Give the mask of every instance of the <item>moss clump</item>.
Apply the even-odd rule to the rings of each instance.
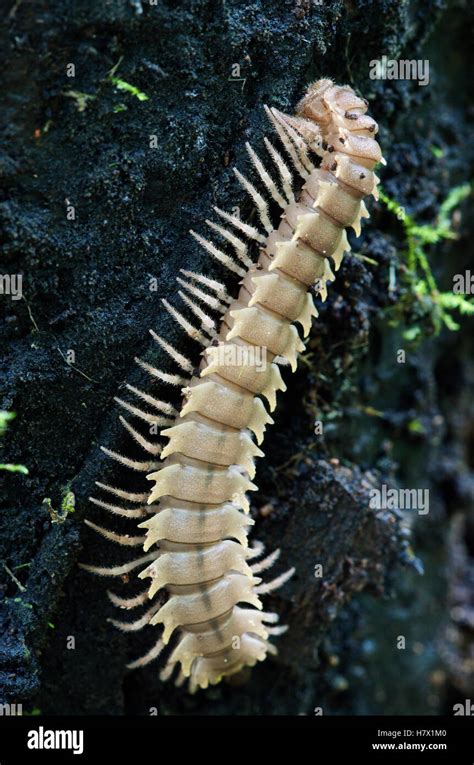
[[[53,508],[51,498],[44,498],[42,504],[45,505],[51,518],[51,523],[63,523],[71,513],[75,513],[75,496],[72,491],[66,490],[61,501],[60,511]]]
[[[452,189],[440,207],[438,215],[433,225],[419,225],[398,202],[389,197],[380,188],[380,200],[386,207],[402,224],[406,240],[406,248],[403,253],[404,264],[400,270],[405,288],[397,305],[389,311],[389,323],[394,326],[406,321],[407,316],[415,317],[415,322],[403,332],[403,337],[408,341],[414,341],[421,338],[423,334],[438,334],[444,326],[453,331],[460,329],[452,314],[457,312],[463,315],[474,314],[474,302],[463,295],[450,292],[444,292],[439,289],[428,259],[428,249],[443,240],[456,240],[457,236],[452,227],[452,213],[471,192],[471,184],[463,184]]]
[[[2,410],[0,413],[0,436],[4,435],[7,429],[9,422],[13,420],[16,416],[16,412],[10,412]],[[29,472],[27,467],[23,465],[19,464],[4,463],[0,463],[0,470],[27,475]]]

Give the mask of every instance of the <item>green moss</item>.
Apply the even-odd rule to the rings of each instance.
[[[51,523],[63,523],[71,513],[75,513],[75,496],[73,492],[67,489],[62,498],[59,512],[53,508],[51,499],[48,497],[43,499],[42,505],[45,505],[51,518]]]
[[[97,96],[90,94],[74,90],[64,91],[63,95],[73,99],[76,107],[79,112],[84,112],[89,104],[89,102],[95,100]]]
[[[61,509],[62,513],[66,516],[71,513],[75,512],[75,496],[72,491],[68,490],[64,495],[62,499],[61,505]]]
[[[0,413],[0,435],[4,435],[6,431],[8,426],[8,422],[12,421],[16,417],[16,413],[2,410]]]
[[[3,436],[7,430],[8,424],[11,421],[16,417],[16,413],[2,410],[0,413],[0,436]],[[29,472],[27,467],[23,465],[19,464],[4,463],[0,463],[0,469],[9,472],[16,473],[20,473],[27,476]]]
[[[10,472],[16,473],[20,473],[26,475],[28,475],[29,472],[26,466],[18,464],[0,463],[0,470],[4,470]]]
[[[15,597],[14,599],[13,597],[13,602],[23,607],[28,609],[32,609],[33,605],[32,604],[25,601],[20,597]],[[6,600],[10,600],[12,599],[8,599]]]
[[[110,81],[118,90],[127,92],[141,101],[149,100],[149,96],[145,93],[141,91],[135,86],[121,79],[114,76],[110,76]]]
[[[429,148],[433,155],[438,159],[440,159],[444,157],[444,151],[439,147],[435,145],[431,145]]]
[[[438,334],[443,327],[456,332],[460,327],[452,315],[456,312],[462,315],[474,315],[474,302],[459,294],[440,291],[429,262],[428,250],[443,240],[454,240],[458,237],[452,228],[452,213],[471,192],[471,184],[464,184],[452,189],[440,207],[438,215],[433,225],[419,225],[396,200],[390,198],[380,188],[380,200],[386,207],[402,224],[406,241],[406,248],[402,254],[404,262],[399,270],[404,288],[398,305],[389,311],[389,321],[393,327],[406,322],[408,315],[411,319],[410,325],[403,334],[405,340],[413,342],[421,338],[423,334]]]
[[[419,434],[423,434],[426,432],[424,426],[419,420],[415,419],[411,420],[408,424],[408,429],[410,433]]]

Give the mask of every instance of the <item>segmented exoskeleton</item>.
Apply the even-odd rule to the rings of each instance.
[[[279,616],[262,611],[261,596],[281,586],[293,574],[293,569],[266,584],[257,576],[275,563],[279,550],[258,561],[264,549],[260,543],[248,548],[249,510],[248,492],[254,490],[255,458],[263,456],[260,446],[276,405],[276,392],[285,390],[279,366],[288,362],[294,371],[305,338],[317,313],[311,293],[326,297],[326,284],[335,278],[330,264],[337,270],[349,246],[344,228],[352,226],[358,236],[361,218],[369,217],[362,197],[376,193],[375,165],[383,160],[375,136],[378,125],[366,114],[367,102],[359,98],[350,87],[335,86],[329,79],[313,83],[292,117],[267,107],[266,111],[290,162],[265,138],[265,145],[279,179],[277,184],[248,143],[248,154],[263,187],[282,212],[277,229],[272,222],[267,202],[254,185],[237,170],[235,175],[254,201],[263,231],[215,207],[220,223],[206,221],[207,225],[233,248],[233,256],[199,234],[190,232],[204,249],[237,276],[240,288],[234,300],[220,282],[184,269],[178,294],[198,321],[194,324],[165,299],[163,305],[188,335],[204,347],[200,369],[195,370],[191,361],[152,330],[152,336],[180,368],[177,374],[168,374],[138,359],[138,363],[161,383],[182,386],[183,402],[180,410],[133,387],[127,388],[151,407],[149,412],[118,398],[118,403],[134,417],[161,427],[168,445],[151,442],[122,417],[120,421],[151,459],[140,463],[104,448],[106,453],[126,467],[147,472],[153,486],[149,495],[132,493],[99,483],[100,489],[132,504],[131,508],[92,498],[93,503],[115,514],[139,521],[144,536],[123,536],[88,522],[93,529],[118,544],[142,546],[145,554],[127,564],[109,569],[83,566],[98,575],[119,576],[139,569],[138,577],[152,582],[142,594],[128,600],[109,593],[113,604],[130,610],[147,604],[143,615],[134,622],[112,622],[123,630],[137,630],[147,624],[162,626],[158,640],[146,655],[128,666],[141,667],[156,657],[172,641],[161,677],[167,679],[179,663],[178,685],[188,678],[190,691],[213,684],[276,651],[268,639],[286,629],[275,625]],[[255,365],[256,350],[264,349],[266,364]],[[318,168],[313,164],[317,155],[322,159]],[[256,263],[251,256],[252,251],[259,251]]]

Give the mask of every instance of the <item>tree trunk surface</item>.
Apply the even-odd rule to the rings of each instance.
[[[468,394],[474,375],[468,322],[409,347],[402,332],[418,323],[423,300],[412,301],[403,277],[407,241],[402,224],[380,203],[371,203],[371,217],[341,268],[313,328],[304,362],[286,382],[257,472],[258,493],[252,495],[253,538],[281,551],[275,573],[296,566],[294,579],[266,600],[265,609],[277,611],[290,629],[276,641],[280,652],[247,674],[192,696],[159,680],[157,664],[129,673],[124,664],[147,650],[155,635],[153,626],[136,635],[120,634],[106,620],[118,615],[106,596],[109,581],[84,573],[77,562],[110,565],[124,556],[82,524],[85,516],[105,526],[109,519],[87,501],[96,480],[122,486],[123,474],[99,449],[99,445],[130,454],[113,399],[127,383],[141,387],[146,381],[134,362],[136,355],[176,372],[147,332],[152,328],[199,362],[199,349],[177,332],[160,300],[174,298],[179,268],[200,271],[230,283],[224,270],[210,262],[188,234],[190,228],[201,231],[215,204],[227,211],[238,206],[244,220],[253,213],[231,170],[246,167],[246,140],[263,156],[263,135],[271,135],[263,104],[291,112],[310,81],[326,76],[354,87],[369,100],[388,166],[381,172],[384,191],[420,223],[432,225],[449,190],[472,178],[472,85],[466,65],[473,11],[464,3],[353,0],[315,3],[304,0],[143,2],[139,0],[10,2],[3,4],[3,88],[1,173],[2,273],[22,275],[23,295],[18,301],[2,295],[2,408],[17,413],[3,436],[2,462],[26,465],[30,474],[4,472],[0,568],[0,698],[37,713],[96,714],[251,714],[430,713],[443,711],[452,698],[474,692],[469,662],[473,651],[472,602],[464,591],[473,574],[473,406]],[[472,214],[462,207],[455,241],[447,240],[429,252],[439,283],[449,290],[453,275],[467,267]],[[371,490],[382,485],[430,488],[430,513],[415,518],[396,509],[377,510],[370,506]],[[370,62],[382,57],[430,60],[430,83],[370,79]],[[72,491],[76,510],[62,519],[60,506]],[[453,621],[447,612],[456,605],[472,617]],[[140,478],[130,476],[128,486],[139,491]],[[399,349],[406,349],[406,363],[396,362]],[[111,590],[128,592],[125,582]],[[167,392],[155,384],[158,398]]]

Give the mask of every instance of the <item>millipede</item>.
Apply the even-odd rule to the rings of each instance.
[[[138,494],[97,481],[101,498],[89,498],[98,507],[136,523],[142,532],[136,535],[120,534],[86,520],[87,525],[114,543],[143,549],[139,556],[124,564],[108,568],[82,564],[83,569],[107,577],[135,576],[148,581],[145,591],[128,599],[109,592],[111,603],[122,609],[143,609],[144,613],[133,621],[109,620],[122,631],[136,631],[148,625],[156,625],[156,639],[150,650],[127,667],[141,667],[164,654],[161,680],[173,678],[177,686],[187,685],[189,692],[212,685],[277,652],[271,639],[288,629],[278,623],[278,614],[264,611],[261,597],[281,587],[294,574],[294,568],[267,582],[260,576],[276,562],[280,550],[267,554],[259,541],[248,546],[248,532],[253,523],[247,493],[255,490],[255,459],[265,455],[260,447],[276,406],[276,392],[286,390],[280,368],[287,364],[294,371],[317,312],[313,297],[323,300],[345,253],[350,249],[345,229],[351,226],[358,237],[362,219],[369,217],[363,197],[377,194],[376,164],[385,162],[375,136],[379,127],[367,113],[368,102],[347,86],[339,86],[324,78],[311,85],[291,116],[274,108],[264,107],[276,135],[275,143],[263,138],[271,163],[270,172],[249,143],[245,145],[257,180],[253,183],[235,168],[236,177],[251,199],[259,218],[256,226],[215,206],[216,219],[205,223],[223,243],[219,245],[195,231],[190,232],[201,247],[233,274],[235,290],[208,276],[183,268],[177,279],[179,296],[185,307],[180,311],[165,298],[162,304],[184,332],[202,347],[199,367],[152,329],[152,338],[176,365],[176,373],[165,372],[138,358],[137,363],[163,386],[178,386],[183,394],[180,409],[128,384],[126,388],[144,404],[115,399],[130,416],[161,430],[153,442],[121,415],[120,422],[147,455],[141,462],[101,446],[102,450],[123,467],[145,473],[153,488]]]

